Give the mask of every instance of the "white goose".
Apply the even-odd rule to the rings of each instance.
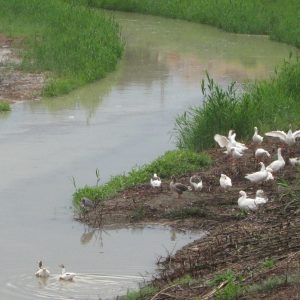
[[[264,195],[264,191],[260,189],[256,191],[256,195],[255,200],[256,205],[259,205],[264,204],[268,202],[268,198]]]
[[[153,176],[150,180],[150,183],[152,187],[156,188],[157,187],[161,187],[162,182],[159,176],[158,176],[155,172]]]
[[[37,272],[35,274],[36,277],[44,278],[48,278],[50,275],[50,271],[46,268],[42,266],[42,261],[39,261],[39,268]]]
[[[190,180],[189,180],[192,187],[195,191],[201,191],[203,187],[203,183],[200,177],[195,175],[194,175],[190,177]]]
[[[244,177],[254,183],[260,183],[264,181],[268,178],[269,172],[265,167],[265,166],[263,162],[258,163],[261,165],[261,169],[260,171],[249,174],[248,174]]]
[[[61,273],[60,277],[59,275],[59,280],[69,281],[73,281],[73,280],[76,275],[76,273],[70,272],[66,272],[65,267],[62,263],[60,266],[62,268]]]
[[[263,140],[263,137],[262,136],[258,134],[258,128],[256,127],[254,127],[254,134],[252,138],[252,140],[254,144],[261,144]]]
[[[293,158],[289,158],[289,163],[293,166],[300,166],[300,157],[297,157]]]
[[[240,209],[248,210],[252,210],[253,211],[257,210],[258,206],[256,204],[255,199],[249,198],[248,199],[247,195],[245,191],[240,191],[239,194],[240,197],[238,199],[238,205]]]
[[[232,187],[232,182],[231,178],[224,174],[221,174],[219,181],[220,183],[221,188],[225,189],[226,190],[231,187]]]
[[[277,153],[278,158],[266,167],[272,169],[273,172],[277,172],[283,168],[284,168],[285,164],[285,160],[283,158],[281,154],[281,148],[278,148]]]
[[[278,138],[289,146],[291,146],[295,144],[296,142],[296,138],[299,138],[300,136],[300,130],[298,130],[294,132],[292,132],[291,125],[290,123],[288,132],[286,134],[284,131],[280,131],[278,130],[265,133],[266,136],[276,137]]]
[[[255,153],[255,157],[258,159],[263,157],[265,156],[270,157],[270,153],[266,150],[262,148],[257,148],[259,149],[256,149]]]

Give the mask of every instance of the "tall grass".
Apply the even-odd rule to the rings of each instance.
[[[283,1],[279,0],[270,1],[268,0],[87,0],[88,5],[112,9],[158,15],[186,20],[216,26],[227,31],[243,33],[260,34],[268,34],[274,39],[292,44],[300,47],[299,21],[300,1],[296,0]]]
[[[105,200],[115,195],[126,188],[134,186],[138,184],[150,182],[150,179],[153,173],[157,173],[162,179],[170,177],[172,175],[182,175],[197,170],[210,164],[210,159],[208,155],[204,153],[200,153],[200,154],[188,151],[175,150],[173,151],[169,151],[152,162],[143,166],[134,168],[126,175],[120,175],[112,177],[110,181],[103,185],[97,186],[86,186],[76,190],[73,196],[74,202],[77,206],[83,196],[98,201]]]
[[[76,87],[101,78],[114,69],[123,50],[123,45],[120,39],[119,27],[114,20],[83,6],[73,5],[73,1],[67,1],[53,0],[49,1],[37,0],[0,0],[0,31],[11,36],[24,37],[23,63],[21,67],[26,70],[48,73],[48,81],[43,93],[50,96],[68,92]]]
[[[296,62],[286,61],[271,79],[251,84],[245,94],[237,93],[234,84],[230,86],[225,90],[221,89],[208,75],[206,81],[202,81],[202,91],[205,97],[204,106],[191,108],[177,117],[175,125],[174,134],[176,138],[178,148],[199,151],[214,145],[213,137],[215,133],[219,133],[227,135],[229,129],[236,129],[239,138],[248,139],[253,135],[253,127],[256,126],[262,131],[281,129],[287,129],[290,122],[297,130],[300,125],[300,61],[296,58]]]

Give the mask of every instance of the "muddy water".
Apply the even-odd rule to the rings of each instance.
[[[165,151],[176,147],[170,138],[175,116],[191,105],[201,104],[200,82],[207,70],[223,87],[233,80],[243,83],[251,80],[269,77],[275,67],[295,49],[286,45],[269,41],[267,37],[229,34],[213,28],[181,21],[129,14],[117,13],[116,18],[123,25],[123,35],[126,42],[126,52],[116,71],[104,80],[85,87],[64,97],[14,105],[12,112],[0,117],[1,194],[0,225],[0,298],[9,300],[50,298],[55,299],[109,299],[134,287],[142,280],[140,275],[155,271],[155,259],[202,235],[198,233],[173,232],[167,228],[158,227],[111,229],[99,232],[94,232],[73,220],[71,196],[74,191],[73,177],[77,186],[96,183],[95,169],[99,169],[102,182],[106,181],[113,175],[128,171],[132,166],[147,163]],[[53,275],[47,282],[37,280],[34,276],[37,259],[43,259]],[[64,263],[69,270],[78,273],[77,281],[66,284],[57,281],[60,263]]]

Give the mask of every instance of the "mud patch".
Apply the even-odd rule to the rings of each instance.
[[[27,73],[18,69],[21,63],[21,51],[22,39],[18,38],[14,39],[7,37],[0,33],[0,100],[5,100],[11,102],[26,100],[36,100],[40,99],[41,92],[45,83],[45,75],[37,73]]]

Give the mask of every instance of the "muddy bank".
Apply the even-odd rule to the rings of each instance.
[[[42,89],[45,83],[45,78],[46,78],[44,74],[32,73],[24,72],[19,69],[21,62],[21,54],[23,43],[23,38],[9,38],[4,35],[0,33],[0,101],[5,100],[11,102],[26,100],[36,100],[40,99]]]
[[[163,189],[153,189],[147,184],[134,187],[121,193],[116,197],[98,205],[95,209],[82,213],[76,217],[81,221],[95,227],[113,224],[140,223],[146,222],[166,224],[185,229],[197,228],[210,231],[207,237],[189,244],[174,255],[160,260],[161,275],[151,282],[163,292],[157,295],[154,299],[193,299],[201,295],[201,299],[211,299],[226,288],[228,281],[224,280],[223,285],[212,286],[208,284],[208,280],[231,269],[240,279],[235,281],[241,290],[257,284],[258,285],[271,278],[277,279],[285,274],[294,278],[293,274],[299,272],[300,264],[300,237],[299,233],[300,225],[300,199],[299,170],[287,163],[283,171],[274,175],[275,179],[256,187],[244,178],[245,174],[250,173],[260,168],[258,162],[254,157],[254,147],[250,146],[243,159],[233,162],[224,156],[221,149],[213,149],[209,151],[213,159],[213,165],[206,169],[193,173],[201,176],[204,186],[201,192],[185,192],[181,200],[169,191],[169,179],[163,180]],[[288,293],[291,300],[296,295],[295,290],[299,291],[298,279],[290,282],[281,283],[270,291],[265,287],[258,292],[240,292],[239,299],[282,299],[276,297],[281,293]],[[262,188],[269,199],[268,203],[254,213],[245,214],[239,210],[237,204],[239,190],[245,190],[250,197],[254,197],[257,188]],[[278,146],[284,146],[279,144],[277,140],[270,139],[261,146],[271,152],[271,158],[264,159],[266,164],[275,159]],[[219,177],[222,172],[231,177],[233,184],[233,188],[225,192],[219,188]],[[174,280],[188,274],[194,279],[188,284],[183,285],[173,284]],[[300,156],[300,141],[293,149],[293,156]],[[187,174],[178,180],[187,184],[191,174]],[[268,268],[263,267],[264,260],[272,260],[272,266]],[[288,160],[288,151],[283,148],[283,156]],[[153,299],[149,296],[144,299]]]

